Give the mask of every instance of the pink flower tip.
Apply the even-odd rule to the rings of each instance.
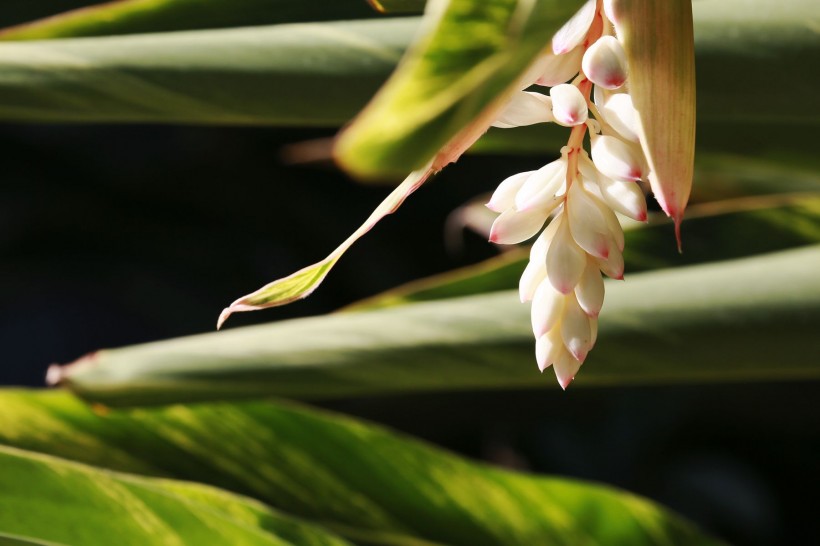
[[[580,351],[571,351],[572,355],[578,362],[583,363],[588,355],[588,351],[582,350]]]
[[[646,211],[641,211],[637,216],[637,220],[641,222],[645,222],[648,221],[648,216]]]
[[[559,381],[560,387],[561,385],[562,390],[566,391],[566,390],[570,384],[574,379],[574,375],[573,377],[567,378]]]

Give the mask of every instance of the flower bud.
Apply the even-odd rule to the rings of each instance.
[[[539,76],[535,83],[543,86],[552,87],[567,82],[580,72],[583,53],[583,48],[579,46],[564,54],[558,55],[550,53],[546,54],[538,61],[537,68],[539,72]]]
[[[599,106],[599,111],[606,121],[621,137],[632,142],[639,143],[638,131],[639,117],[633,105],[632,98],[628,93],[616,93],[605,100],[602,106]]]
[[[540,93],[523,91],[517,93],[507,104],[492,126],[500,128],[510,128],[554,121],[551,110],[552,108],[552,102],[551,98]]]
[[[616,89],[622,86],[627,78],[627,62],[625,53],[619,41],[614,36],[603,36],[588,48],[583,57],[582,68],[587,78],[595,84],[606,89]]]
[[[550,93],[553,103],[553,108],[552,112],[556,123],[568,127],[580,125],[586,122],[588,118],[588,110],[585,98],[576,86],[569,84],[560,84],[550,89]]]
[[[624,273],[624,262],[622,253],[617,248],[613,249],[611,248],[608,257],[605,259],[595,258],[596,263],[601,271],[609,277],[618,280],[622,280]]]
[[[566,296],[561,323],[561,336],[567,349],[577,361],[583,362],[592,346],[592,338],[589,318],[580,306],[574,294]]]
[[[486,205],[490,210],[500,213],[514,206],[516,195],[527,179],[534,171],[526,171],[528,172],[519,173],[511,176],[502,181],[495,191]]]
[[[578,179],[570,188],[567,197],[567,215],[570,231],[573,239],[583,250],[592,255],[603,259],[608,256],[609,248],[614,242],[609,234],[609,230],[604,216],[592,199],[583,188]]]
[[[614,210],[637,221],[646,221],[647,217],[647,205],[645,197],[640,187],[637,183],[629,181],[613,180],[604,176],[598,178],[598,182],[604,201]]]
[[[521,304],[532,300],[538,287],[547,277],[546,264],[546,260],[540,261],[536,261],[531,259],[525,269],[519,281],[519,293]]]
[[[553,328],[561,317],[567,297],[555,290],[548,280],[544,280],[538,287],[533,298],[531,309],[531,321],[534,334],[536,338],[540,337]]]
[[[585,38],[594,19],[597,6],[597,0],[588,0],[573,16],[572,18],[559,29],[553,37],[552,42],[552,46],[553,52],[557,55],[567,53],[582,43]]]
[[[600,135],[591,135],[592,144],[591,148],[592,160],[599,171],[606,176],[618,180],[638,181],[642,179],[644,174],[643,159],[640,155],[640,151],[614,136]]]
[[[491,228],[489,240],[494,243],[501,244],[514,244],[522,242],[534,236],[541,228],[546,220],[546,216],[542,210],[536,209],[521,212],[511,208],[504,211],[494,222]]]
[[[542,372],[554,362],[555,362],[561,353],[566,351],[558,328],[554,328],[536,339],[536,359],[539,368]]]
[[[581,367],[581,363],[572,356],[567,350],[562,350],[553,363],[553,368],[555,371],[558,382],[565,391]]]
[[[575,294],[580,306],[587,315],[591,317],[597,317],[600,312],[603,305],[605,291],[603,279],[596,263],[593,258],[588,258],[587,264],[579,282],[575,289]]]
[[[565,215],[561,214],[552,221],[560,222],[547,254],[547,271],[549,280],[555,289],[564,294],[571,292],[580,278],[586,263],[586,254],[575,242],[571,236]]]
[[[522,211],[537,207],[543,207],[553,200],[565,182],[567,171],[567,161],[563,157],[544,166],[530,175],[515,196],[515,205],[517,209]]]

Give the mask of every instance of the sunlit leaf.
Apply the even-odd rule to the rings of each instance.
[[[564,1],[538,0],[527,2],[516,0],[451,0],[441,7],[440,20],[431,13],[427,32],[413,45],[397,71],[369,105],[339,139],[336,151],[339,161],[353,173],[366,177],[406,173],[430,162],[441,151],[445,157],[432,163],[436,169],[453,160],[487,129],[507,96],[520,85],[520,79],[537,55],[548,47],[552,36],[583,2],[579,0]]]
[[[64,393],[8,392],[0,393],[0,442],[122,470],[204,481],[258,498],[279,509],[319,522],[364,544],[422,545],[409,539],[413,536],[453,546],[577,545],[594,541],[611,545],[707,544],[712,542],[664,510],[644,500],[608,487],[508,472],[479,465],[373,426],[332,414],[279,403],[220,404],[97,414]],[[394,540],[372,540],[380,532]]]
[[[0,446],[0,544],[76,545],[91,546],[166,544],[250,545],[285,546],[343,546],[351,544],[320,529],[281,515],[254,501],[205,486],[144,478],[102,470],[45,455]]]
[[[278,323],[97,352],[65,368],[53,368],[50,376],[90,400],[114,406],[274,395],[294,398],[317,399],[438,390],[512,388],[557,388],[538,373],[534,365],[528,306],[520,304],[516,292],[501,292],[359,313],[347,313]],[[628,275],[626,281],[607,283],[607,303],[602,313],[596,351],[587,360],[575,387],[680,382],[771,380],[820,378],[820,365],[814,355],[814,333],[820,326],[820,286],[815,275],[820,265],[820,246],[744,259]]]
[[[33,40],[88,36],[104,36],[152,32],[273,24],[308,21],[319,21],[363,18],[374,14],[363,0],[336,0],[319,5],[301,0],[121,0],[91,5],[0,31],[0,40]]]
[[[252,293],[242,297],[235,301],[221,313],[217,325],[219,329],[232,313],[259,310],[266,308],[284,305],[308,296],[321,284],[331,269],[346,251],[384,217],[394,212],[410,194],[423,185],[431,174],[430,168],[425,168],[414,172],[401,184],[391,192],[388,196],[373,212],[363,224],[329,255],[321,261],[306,267],[284,278],[272,282]]]

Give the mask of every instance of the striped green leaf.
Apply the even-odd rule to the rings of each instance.
[[[287,23],[291,22],[335,20],[364,18],[375,14],[374,10],[368,7],[365,0],[336,0],[319,5],[299,0],[121,0],[114,2],[106,2],[83,7],[0,31],[0,40],[35,40],[71,37],[100,36],[169,31]]]
[[[182,545],[186,544],[284,546],[344,546],[350,543],[318,528],[280,514],[255,501],[201,485],[144,478],[102,470],[50,456],[2,446],[0,450],[0,544],[14,544],[106,546],[114,544],[125,546],[142,546],[150,544]]]
[[[349,313],[289,321],[93,353],[66,368],[53,368],[50,375],[89,400],[114,406],[274,395],[293,398],[316,399],[437,390],[509,388],[558,388],[549,376],[539,376],[535,365],[528,307],[519,303],[517,293],[501,292],[359,313]],[[815,277],[820,264],[820,247],[811,247],[745,259],[628,275],[627,281],[607,283],[607,297],[596,347],[573,384],[575,389],[587,386],[728,381],[804,379],[820,377],[820,367],[814,357],[814,334],[820,326],[820,286]]]
[[[566,480],[523,475],[479,465],[373,426],[335,415],[291,405],[257,402],[234,405],[222,404],[96,414],[66,393],[8,392],[0,393],[0,442],[117,469],[205,481],[256,497],[284,511],[317,521],[364,544],[422,545],[411,537],[454,546],[576,545],[585,544],[632,545],[710,544],[709,540],[663,509],[637,497],[610,488]],[[105,487],[111,479],[100,472],[102,479],[75,492],[80,497],[90,487]],[[0,477],[8,474],[6,466],[0,463]],[[186,544],[216,544],[189,540]]]

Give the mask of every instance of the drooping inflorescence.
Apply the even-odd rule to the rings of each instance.
[[[552,365],[561,386],[565,389],[574,378],[596,340],[599,313],[604,299],[603,275],[622,280],[624,235],[616,213],[641,221],[647,220],[647,202],[639,182],[648,178],[647,162],[639,142],[639,119],[630,98],[627,59],[609,16],[607,2],[589,0],[553,38],[551,51],[538,60],[525,83],[551,87],[548,94],[521,90],[511,99],[493,125],[504,128],[550,122],[571,128],[567,145],[561,149],[561,157],[538,170],[512,175],[501,183],[486,206],[500,214],[491,228],[490,241],[500,244],[517,244],[538,235],[531,249],[530,260],[519,282],[520,301],[531,302],[532,327],[536,340],[536,360],[541,371]],[[587,132],[590,140],[589,154],[583,147]]]

